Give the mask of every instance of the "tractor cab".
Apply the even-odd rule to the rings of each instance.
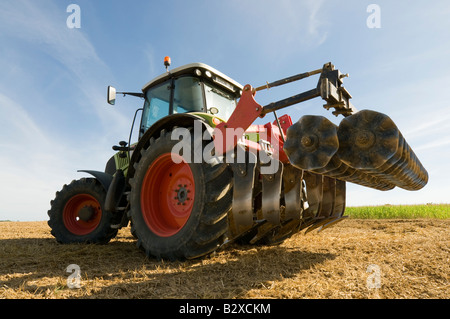
[[[140,135],[144,134],[154,123],[166,116],[179,113],[187,113],[198,112],[210,114],[226,122],[237,105],[237,101],[242,93],[243,86],[213,68],[207,65],[200,63],[193,63],[176,68],[161,75],[146,84],[142,89],[145,100],[140,128]]]

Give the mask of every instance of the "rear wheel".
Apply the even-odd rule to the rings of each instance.
[[[190,153],[181,155],[173,152],[174,146],[180,141],[171,139],[171,132],[162,131],[159,138],[151,140],[148,148],[141,151],[141,157],[135,165],[135,172],[133,177],[130,181],[131,189],[129,201],[130,205],[129,216],[132,222],[132,232],[138,237],[138,246],[144,250],[148,256],[172,260],[200,257],[217,249],[223,242],[228,229],[227,214],[231,207],[232,194],[231,185],[231,174],[226,164],[191,163],[190,159],[201,158],[203,147],[199,149],[189,148]]]
[[[111,229],[112,214],[104,210],[103,205],[106,197],[106,193],[103,187],[93,178],[81,178],[83,179],[73,181],[68,185],[64,185],[61,191],[57,192],[55,199],[51,201],[51,208],[48,212],[49,218],[48,225],[50,226],[52,235],[61,243],[98,243],[103,244],[109,242],[117,233],[117,229]]]

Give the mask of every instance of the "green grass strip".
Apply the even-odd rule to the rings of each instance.
[[[450,218],[450,204],[428,204],[424,205],[394,205],[374,206],[352,207],[347,207],[345,213],[347,215],[351,218],[366,219],[410,219],[425,218],[446,219]]]

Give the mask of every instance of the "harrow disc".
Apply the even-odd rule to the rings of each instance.
[[[339,145],[336,126],[326,118],[321,116],[312,116],[308,115],[303,117],[296,123],[287,129],[287,134],[286,141],[284,145],[284,150],[292,164],[300,169],[309,170],[319,169],[324,167],[338,150]]]
[[[352,167],[358,169],[376,168],[382,165],[396,153],[398,147],[399,137],[399,130],[393,121],[385,115],[374,111],[364,110],[342,120],[339,126],[338,132],[339,142],[339,149],[338,153],[341,160]]]
[[[377,179],[382,182],[397,186],[407,190],[418,190],[422,188],[427,184],[428,178],[428,174],[412,150],[395,124],[387,115],[373,111],[367,110],[363,110],[343,120],[339,126],[338,132],[339,142],[339,149],[338,154],[343,162],[356,169]]]

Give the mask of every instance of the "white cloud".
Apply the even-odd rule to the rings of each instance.
[[[0,200],[2,204],[0,208],[0,219],[21,220],[46,220],[46,212],[49,207],[49,202],[54,195],[55,191],[60,189],[61,179],[64,175],[68,179],[76,177],[70,168],[74,161],[83,162],[83,158],[74,151],[64,146],[64,143],[57,138],[46,135],[33,120],[22,106],[0,92],[1,130],[7,134],[2,134],[0,160],[2,167],[0,174]]]
[[[307,4],[310,10],[309,20],[308,27],[308,32],[311,37],[316,38],[316,45],[318,46],[322,44],[327,40],[328,32],[321,30],[326,25],[324,16],[320,17],[320,13],[324,11],[320,10],[323,8],[323,0],[318,0],[316,1],[308,1]]]
[[[239,1],[239,5],[241,17],[244,21],[253,21],[247,27],[246,32],[253,38],[257,39],[259,45],[265,49],[264,53],[266,54],[272,51],[278,55],[295,50],[308,50],[319,46],[325,42],[328,34],[325,30],[327,23],[326,17],[323,9],[324,3],[322,0],[315,1],[311,0],[305,1],[282,0],[278,1]]]
[[[86,60],[90,60],[95,63],[102,63],[98,57],[94,47],[81,30],[69,29],[66,24],[65,17],[65,11],[63,11],[52,2],[40,2],[20,0],[8,1],[0,3],[0,13],[1,23],[4,27],[4,33],[19,38],[39,44],[42,49],[46,50],[48,54],[53,56],[70,68],[75,73],[86,68],[83,62]]]
[[[450,143],[450,137],[448,136],[444,137],[437,140],[433,140],[433,141],[419,146],[415,148],[415,150],[416,152],[421,151],[432,149],[434,148],[443,150],[442,149],[443,147],[449,145]]]
[[[0,1],[0,27],[2,31],[2,42],[8,55],[15,58],[7,61],[2,61],[1,65],[8,65],[8,73],[11,77],[0,79],[0,104],[1,142],[0,163],[3,169],[0,173],[0,202],[0,219],[23,220],[45,220],[50,201],[63,184],[81,176],[76,169],[103,169],[108,157],[112,155],[110,140],[128,132],[130,120],[117,109],[105,107],[105,95],[104,78],[113,79],[112,73],[97,54],[94,46],[82,29],[68,29],[66,23],[67,13],[53,2],[45,1],[15,1]],[[44,57],[51,60],[52,65],[62,66],[65,71],[64,77],[56,73],[55,78],[67,81],[67,87],[73,86],[73,91],[68,98],[73,100],[73,105],[69,108],[74,116],[74,120],[87,114],[94,122],[98,121],[95,133],[86,140],[82,139],[74,132],[64,136],[70,140],[48,133],[61,126],[56,124],[53,130],[49,130],[32,116],[39,112],[45,113],[50,102],[43,97],[41,89],[47,89],[53,83],[46,83],[48,79],[32,70],[26,70],[21,66],[22,61],[34,61],[34,56]],[[32,87],[23,87],[23,83],[34,83]],[[80,129],[85,131],[92,128],[84,127],[80,122]],[[18,48],[32,48],[32,51],[25,51]],[[11,78],[24,82],[13,82]],[[51,118],[52,114],[48,112],[47,116]]]
[[[67,13],[52,2],[45,2],[44,6],[42,2],[17,0],[13,1],[0,3],[0,24],[5,35],[20,39],[33,45],[36,50],[41,50],[64,66],[71,76],[72,80],[69,85],[74,83],[84,101],[80,106],[90,111],[94,110],[104,128],[111,128],[110,123],[115,123],[115,127],[123,128],[129,125],[129,119],[124,116],[116,109],[105,109],[105,95],[106,88],[99,93],[99,87],[103,85],[105,78],[112,79],[113,75],[109,69],[99,57],[93,45],[82,29],[69,29],[66,24]],[[107,129],[113,134],[118,132]]]

